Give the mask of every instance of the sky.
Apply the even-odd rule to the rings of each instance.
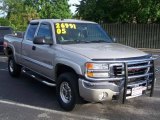
[[[69,4],[71,5],[72,4],[79,4],[79,1],[81,0],[69,0]],[[75,6],[71,6],[70,8],[72,13],[74,14],[76,9],[76,7]]]

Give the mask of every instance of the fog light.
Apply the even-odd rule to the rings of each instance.
[[[131,89],[128,89],[126,94],[131,94]]]
[[[99,100],[102,101],[107,99],[108,95],[108,93],[106,92],[102,92],[99,96]]]

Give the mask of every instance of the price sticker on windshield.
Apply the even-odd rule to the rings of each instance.
[[[66,34],[67,32],[66,28],[67,29],[76,29],[76,24],[72,23],[56,23],[55,26],[56,30],[56,34]]]
[[[56,29],[60,29],[60,23],[56,23]]]

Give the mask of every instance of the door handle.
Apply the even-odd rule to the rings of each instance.
[[[32,46],[32,50],[36,50],[36,46]]]

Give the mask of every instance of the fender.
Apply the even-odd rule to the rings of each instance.
[[[81,75],[82,74],[83,74],[81,69],[80,65],[79,65],[76,63],[75,63],[72,61],[68,59],[64,58],[56,58],[55,61],[55,65],[60,64],[62,64],[72,68],[76,73]]]
[[[7,48],[5,48],[7,53],[8,58],[10,55],[9,55],[7,50],[10,49],[11,49],[12,53],[14,57],[14,60],[17,62],[15,49],[13,45],[10,43],[9,42]]]

